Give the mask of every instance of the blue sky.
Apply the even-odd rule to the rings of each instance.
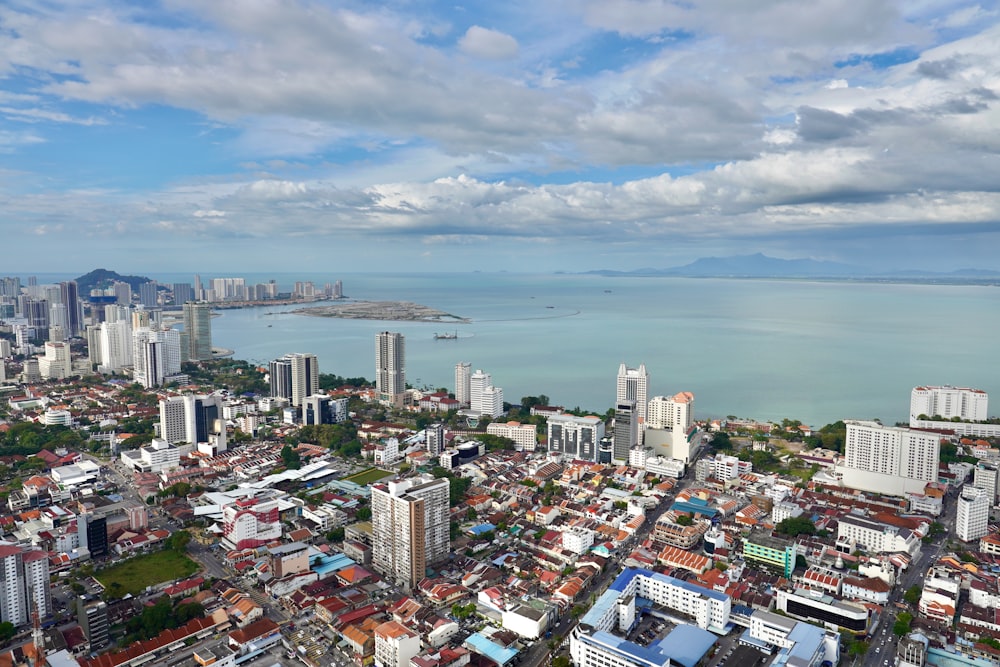
[[[309,2],[301,0],[163,0],[159,2],[13,0],[0,6],[0,231],[5,241],[1,272],[80,271],[102,266],[128,272],[276,270],[579,270],[677,266],[701,257],[752,253],[820,259],[888,269],[1000,268],[1000,14],[994,4],[938,0],[857,3],[851,0],[709,0],[693,3],[658,0],[564,0],[463,4],[414,0],[378,2]]]

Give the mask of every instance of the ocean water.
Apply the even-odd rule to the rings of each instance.
[[[312,280],[319,286],[341,278],[345,294],[355,299],[413,301],[473,320],[468,325],[350,320],[291,315],[291,306],[224,311],[213,322],[213,345],[234,349],[237,357],[261,363],[291,351],[317,354],[321,372],[374,378],[374,335],[381,330],[401,331],[406,337],[406,381],[417,387],[452,387],[454,365],[463,360],[490,373],[510,403],[526,395],[547,394],[552,403],[602,412],[613,405],[618,364],[645,364],[650,376],[649,396],[694,391],[697,418],[736,415],[765,420],[795,418],[815,427],[844,418],[879,418],[888,423],[907,419],[910,388],[920,384],[950,384],[997,390],[1000,355],[996,332],[1000,330],[1000,289],[989,287],[793,281],[617,277],[478,273],[418,275],[246,275],[249,283],[276,279],[284,291],[296,280]],[[434,340],[433,334],[458,331],[458,340]],[[191,282],[191,276],[157,277],[163,282]]]

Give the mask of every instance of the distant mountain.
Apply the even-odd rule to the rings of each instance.
[[[99,268],[75,279],[78,284],[78,290],[81,295],[89,294],[92,289],[105,288],[111,285],[115,281],[128,283],[131,287],[133,291],[138,291],[140,285],[151,281],[151,279],[143,276],[122,275],[110,270]]]
[[[631,271],[597,270],[586,273],[611,276],[650,276],[761,278],[832,278],[904,280],[959,280],[982,281],[1000,278],[1000,272],[980,269],[964,269],[948,272],[917,270],[886,272],[876,272],[865,268],[847,264],[807,259],[778,259],[758,253],[749,255],[701,258],[687,265],[669,268],[644,268]]]

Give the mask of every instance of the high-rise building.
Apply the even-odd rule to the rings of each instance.
[[[374,640],[374,663],[380,667],[410,667],[412,659],[420,653],[421,647],[420,634],[393,619],[376,626],[373,632]]]
[[[103,373],[112,373],[119,372],[124,368],[133,364],[133,356],[132,332],[130,318],[108,321],[101,323],[98,336],[100,345],[100,360],[98,370]],[[107,314],[113,317],[118,316],[114,311],[108,310]]]
[[[461,407],[469,407],[471,403],[471,364],[466,362],[461,362],[455,365],[455,398]]]
[[[31,550],[9,544],[2,544],[0,548],[0,622],[9,622],[16,626],[26,625],[32,619],[32,610],[37,607],[38,612],[41,617],[49,616],[52,612],[47,551]]]
[[[270,388],[271,396],[276,397],[287,398],[293,407],[302,407],[306,398],[319,392],[319,376],[318,361],[315,355],[310,353],[291,353],[269,363]]]
[[[502,389],[494,386],[491,375],[478,368],[470,377],[469,382],[470,391],[469,395],[471,411],[481,416],[498,417],[503,414],[503,393]]]
[[[845,447],[844,464],[839,470],[843,475],[843,484],[850,488],[891,495],[902,496],[908,493],[922,493],[927,483],[937,481],[940,449],[940,435],[901,427],[886,427],[877,422],[848,420],[846,424],[847,428]]]
[[[425,448],[429,455],[436,457],[445,449],[446,443],[446,429],[443,423],[438,422],[430,425],[425,430]]]
[[[189,394],[181,396],[173,396],[159,401],[160,415],[160,438],[171,444],[185,442],[191,444],[208,443],[216,454],[226,451],[226,424],[222,417],[222,400],[217,394],[198,396]]]
[[[656,396],[651,399],[648,404],[646,425],[650,428],[686,430],[693,426],[694,422],[693,414],[694,396],[692,392],[681,392],[670,397]]]
[[[641,363],[638,368],[628,368],[623,362],[619,368],[617,378],[616,404],[630,401],[634,402],[640,424],[645,422],[647,406],[648,374],[645,365]]]
[[[911,392],[910,415],[910,426],[915,426],[922,414],[926,419],[939,418],[944,421],[956,418],[967,421],[983,421],[988,419],[988,394],[982,390],[945,385],[943,386],[917,386]]]
[[[376,389],[380,396],[380,401],[387,404],[398,405],[402,403],[402,397],[405,391],[405,343],[403,334],[394,332],[384,331],[376,334]]]
[[[113,285],[113,290],[117,303],[122,306],[131,306],[133,295],[131,287],[128,283],[116,281]]]
[[[143,327],[133,331],[133,379],[145,388],[160,387],[169,376],[179,374],[181,370],[180,332],[172,329],[162,330],[155,330]]]
[[[605,434],[605,423],[600,417],[592,415],[582,417],[569,414],[552,414],[547,421],[547,433],[548,451],[561,453],[570,458],[598,462],[599,443]]]
[[[317,425],[321,424],[332,423],[332,418],[330,412],[330,397],[324,394],[315,394],[307,397],[304,401],[302,407],[302,425]]]
[[[1000,467],[996,462],[980,461],[977,465],[974,474],[972,486],[985,490],[989,499],[991,506],[997,504],[997,494],[1000,489]]]
[[[27,324],[30,329],[34,329],[36,337],[45,337],[49,326],[49,318],[50,314],[49,303],[47,300],[24,297],[22,301],[22,310],[23,317],[27,319]]]
[[[978,540],[988,533],[991,502],[987,491],[973,486],[965,485],[957,501],[956,528],[956,535],[960,540],[967,542]]]
[[[44,344],[45,354],[39,361],[39,370],[42,376],[47,379],[65,379],[71,374],[72,370],[70,347],[66,342],[53,342],[51,341]]]
[[[194,301],[201,301],[205,300],[205,298],[202,283],[199,274],[195,274],[194,279]]]
[[[411,588],[426,576],[427,567],[447,560],[450,547],[449,500],[449,484],[446,478],[436,479],[429,475],[421,475],[413,478],[401,479],[371,486],[372,532],[372,564],[378,571],[404,585]]]
[[[109,645],[109,617],[106,603],[100,600],[88,601],[81,595],[77,600],[77,620],[88,642],[90,653],[97,653]]]
[[[61,301],[65,307],[66,317],[66,331],[70,337],[78,337],[83,331],[83,307],[79,297],[78,286],[75,281],[68,281],[60,283]]]
[[[212,358],[211,310],[209,304],[201,302],[188,302],[183,305],[183,313],[184,329],[188,335],[188,359],[192,361],[208,360]]]
[[[153,309],[159,307],[158,298],[158,286],[156,281],[150,281],[139,285],[139,301],[141,305],[148,309]]]
[[[613,431],[613,451],[612,458],[615,463],[628,463],[630,450],[639,443],[639,426],[636,402],[632,400],[624,400],[616,403]]]
[[[172,286],[173,300],[175,306],[181,306],[185,303],[195,300],[194,290],[191,284],[187,283],[174,283]]]

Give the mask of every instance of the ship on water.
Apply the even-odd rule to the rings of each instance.
[[[457,340],[458,338],[457,331],[453,332],[435,333],[433,338],[436,340]]]

